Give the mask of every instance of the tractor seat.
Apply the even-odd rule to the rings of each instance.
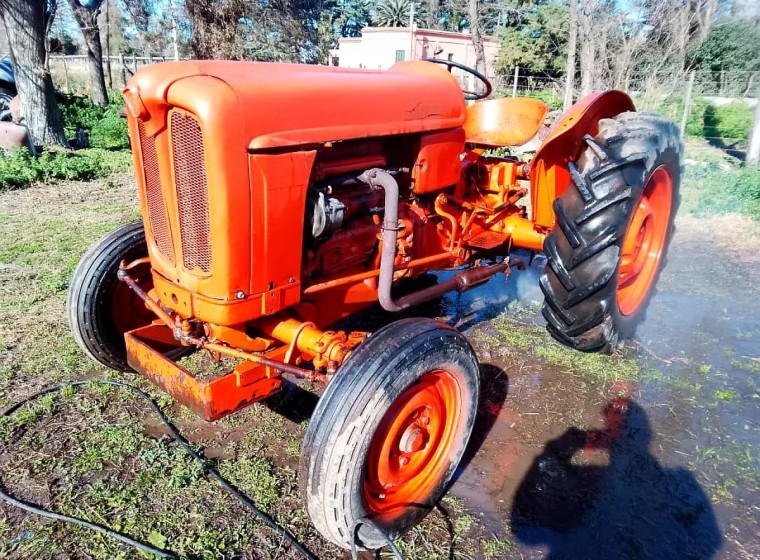
[[[534,137],[540,129],[548,112],[548,106],[544,103],[535,99],[520,97],[503,98],[477,102],[468,107],[466,119],[464,126],[466,134],[466,142],[474,145],[494,148],[498,147],[517,146],[524,144]]]

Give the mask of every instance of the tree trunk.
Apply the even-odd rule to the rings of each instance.
[[[97,21],[99,9],[87,9],[77,0],[68,0],[75,19],[83,34],[87,49],[90,81],[90,96],[94,104],[102,106],[107,105],[108,99],[103,66],[103,54],[99,28]]]
[[[476,57],[476,69],[486,74],[485,54],[482,37],[480,29],[480,22],[478,10],[479,6],[478,0],[468,0],[469,4],[469,16],[472,39]]]
[[[575,71],[578,28],[577,19],[577,0],[569,0],[569,27],[568,50],[565,73],[566,75],[565,92],[564,97],[563,110],[567,111],[573,103]]]
[[[439,0],[428,0],[427,13],[426,17],[427,23],[427,28],[432,29],[440,29],[439,17],[440,19],[440,13]]]
[[[105,49],[106,63],[108,87],[109,89],[113,89],[112,67],[111,60],[110,37],[111,37],[109,0],[105,0],[105,24],[106,28],[105,37]]]
[[[591,0],[583,0],[583,9],[580,15],[580,37],[581,41],[580,56],[581,86],[581,95],[584,96],[592,92],[595,86],[594,81],[596,66],[597,62],[595,54],[595,41],[592,35],[593,31],[592,24],[593,9]]]
[[[68,146],[63,127],[62,117],[55,98],[53,84],[50,73],[46,69],[45,29],[46,25],[46,0],[0,0],[0,9],[6,30],[10,50],[14,65],[16,83],[20,104],[20,113],[23,123],[27,126],[34,141],[41,144],[58,144]]]

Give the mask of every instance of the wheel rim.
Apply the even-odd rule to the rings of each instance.
[[[672,202],[672,177],[666,166],[659,166],[651,175],[643,191],[628,227],[623,244],[618,271],[617,303],[622,315],[634,315],[641,307],[650,291],[664,251],[667,238]]]
[[[459,385],[451,373],[441,370],[435,370],[424,375],[395,401],[385,414],[372,439],[365,468],[364,487],[364,496],[367,507],[373,513],[386,515],[414,504],[423,504],[437,487],[448,467],[461,422],[462,398]]]

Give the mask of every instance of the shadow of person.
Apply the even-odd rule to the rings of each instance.
[[[535,460],[517,490],[511,514],[511,527],[514,535],[522,544],[547,546],[547,560],[589,559],[684,560],[707,560],[720,548],[722,541],[709,500],[691,473],[683,468],[664,468],[649,451],[652,435],[650,423],[643,408],[629,399],[613,399],[605,408],[607,427],[602,431],[586,431],[571,427],[559,438],[547,443],[543,451]],[[609,462],[606,466],[578,465],[578,459],[595,454],[595,450],[606,450]]]

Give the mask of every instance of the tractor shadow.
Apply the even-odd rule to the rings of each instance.
[[[533,462],[517,489],[510,517],[512,535],[522,544],[547,550],[545,560],[587,559],[610,559],[663,560],[674,559],[708,560],[721,548],[722,540],[709,499],[692,474],[684,468],[666,468],[649,452],[653,432],[644,408],[626,397],[609,401],[604,410],[607,425],[604,429],[589,431],[571,427],[558,438],[548,442]]]
[[[293,423],[298,424],[310,418],[314,411],[320,398],[320,394],[308,390],[293,382],[287,379],[283,379],[281,391],[261,402],[264,406],[273,412],[282,416]]]

